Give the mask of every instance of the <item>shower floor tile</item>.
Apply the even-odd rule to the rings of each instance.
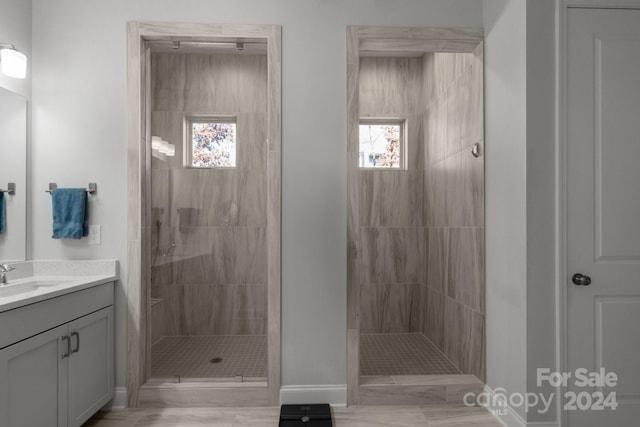
[[[266,380],[267,374],[267,337],[263,335],[258,336],[238,335],[221,335],[217,336],[168,336],[164,337],[152,346],[152,378],[172,378],[179,377],[181,381],[215,379],[228,379],[233,381],[238,376],[242,376],[245,381],[249,380],[258,381]]]
[[[386,334],[360,334],[360,376],[415,375],[457,375],[461,373],[441,351],[425,336],[420,333],[390,333]]]

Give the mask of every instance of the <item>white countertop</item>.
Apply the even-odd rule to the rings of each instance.
[[[0,285],[0,288],[24,285],[27,282],[40,282],[53,281],[61,283],[51,285],[34,287],[35,289],[3,297],[0,291],[0,313],[20,307],[57,297],[117,280],[118,276],[118,264],[116,260],[35,260],[9,264],[16,269],[7,274],[7,285]]]
[[[51,275],[53,276],[33,276],[11,281],[6,285],[1,286],[6,287],[18,286],[26,282],[35,281],[49,281],[62,282],[59,284],[39,287],[37,289],[5,297],[0,296],[0,312],[2,312],[67,294],[95,286],[114,281],[117,277],[113,275],[66,276]]]

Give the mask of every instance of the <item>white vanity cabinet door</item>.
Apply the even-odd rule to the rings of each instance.
[[[81,425],[103,406],[111,400],[114,394],[113,349],[113,305],[68,323],[68,332],[70,339],[71,354],[68,359],[68,426],[75,427]]]
[[[61,338],[67,335],[67,325],[62,325],[0,350],[0,426],[13,427],[53,427],[67,425],[66,410],[59,409],[67,403],[63,401],[66,396],[67,358],[61,358],[67,351],[67,340]]]

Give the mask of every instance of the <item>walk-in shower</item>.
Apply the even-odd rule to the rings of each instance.
[[[131,206],[141,210],[139,272],[136,267],[137,251],[133,250],[128,297],[132,307],[141,306],[141,316],[134,309],[129,326],[129,405],[228,406],[243,405],[249,395],[254,405],[277,403],[280,380],[280,327],[279,323],[280,295],[280,30],[279,26],[172,23],[133,23],[129,24],[130,105],[138,104],[141,113],[131,121],[130,134],[141,133],[142,147],[130,138],[130,166],[141,165],[139,170],[130,171]],[[136,230],[136,215],[129,217],[131,230]]]
[[[267,285],[266,211],[267,153],[266,123],[267,111],[267,66],[266,47],[241,50],[234,44],[182,44],[165,48],[158,44],[151,46],[151,135],[162,141],[151,157],[151,260],[152,338],[150,379],[166,381],[266,381]],[[171,144],[169,153],[161,149],[165,142]]]
[[[350,27],[348,42],[349,102],[348,179],[349,205],[348,225],[349,317],[349,403],[434,403],[456,399],[447,386],[480,387],[485,378],[484,234],[483,81],[482,30],[373,27]]]

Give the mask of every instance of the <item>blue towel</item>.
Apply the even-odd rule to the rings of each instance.
[[[0,192],[0,234],[3,234],[5,230],[5,201],[4,192]]]
[[[53,239],[68,238],[78,239],[88,235],[87,194],[85,189],[61,188],[57,188],[52,190],[53,234]]]

